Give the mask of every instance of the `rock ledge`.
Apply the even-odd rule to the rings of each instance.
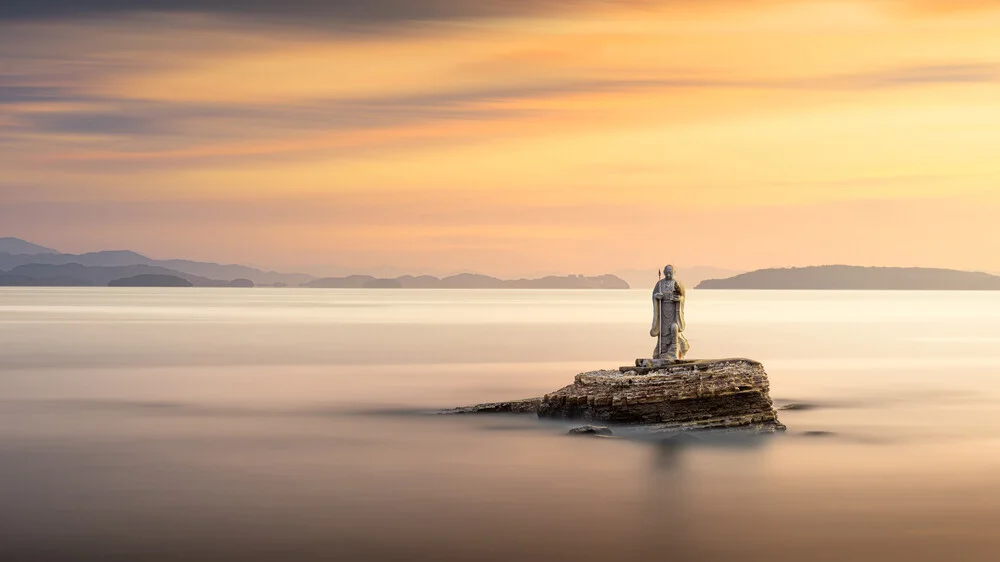
[[[437,413],[444,414],[470,414],[499,413],[516,414],[537,413],[542,400],[541,398],[533,398],[529,399],[492,403],[488,403],[471,406],[443,410]]]
[[[645,426],[650,430],[668,432],[698,430],[747,430],[757,433],[769,433],[786,429],[778,420],[769,395],[769,382],[763,365],[751,359],[727,359],[689,361],[659,368],[640,374],[645,368],[634,371],[602,370],[583,373],[576,376],[573,384],[537,399],[482,405],[448,411],[448,413],[523,413],[536,412],[539,418],[558,419]]]

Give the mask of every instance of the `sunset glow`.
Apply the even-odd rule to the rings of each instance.
[[[249,263],[283,270],[330,264],[355,270],[391,265],[416,273],[472,270],[506,276],[546,273],[598,273],[673,263],[741,269],[831,263],[946,267],[1000,271],[1000,157],[1000,2],[870,1],[804,2],[486,2],[477,8],[441,0],[416,0],[373,11],[290,1],[287,12],[184,8],[158,3],[133,11],[95,8],[93,14],[0,7],[0,231],[73,253],[125,247],[151,255]]]

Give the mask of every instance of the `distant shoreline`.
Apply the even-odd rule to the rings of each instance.
[[[580,275],[550,276],[537,279],[504,280],[477,274],[463,274],[442,278],[428,276],[387,278],[359,275],[337,278],[320,278],[296,285],[284,283],[258,284],[247,278],[224,280],[212,279],[149,265],[123,266],[88,266],[73,263],[60,265],[48,264],[29,264],[15,268],[7,273],[0,271],[0,286],[32,287],[140,287],[183,288],[187,287],[238,288],[267,287],[275,288],[380,289],[463,289],[478,290],[485,289],[626,290],[631,288],[627,282],[613,275],[589,277]]]
[[[535,279],[504,280],[484,275],[466,273],[443,278],[428,276],[404,276],[393,278],[379,278],[363,275],[318,279],[300,285],[307,288],[391,289],[584,289],[625,290],[630,288],[628,283],[616,276],[610,274],[592,277],[579,275],[559,276],[551,276]]]
[[[369,275],[355,275],[319,278],[306,273],[280,273],[237,264],[222,264],[179,259],[158,260],[127,250],[100,251],[81,254],[67,254],[17,238],[0,238],[0,286],[77,287],[116,285],[134,287],[276,287],[396,289],[607,289],[617,290],[630,289],[629,283],[615,275],[584,276],[580,275],[548,276],[535,279],[501,279],[481,274],[463,273],[440,278],[427,275],[407,275],[391,278],[381,278]]]
[[[764,269],[741,274],[725,279],[706,280],[697,285],[696,290],[755,290],[886,291],[1000,291],[1000,276],[979,272],[970,272],[946,269],[921,268],[870,267],[836,265],[795,268]]]

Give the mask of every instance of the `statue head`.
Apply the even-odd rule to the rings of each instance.
[[[666,265],[663,270],[664,278],[668,280],[673,279],[674,269],[672,265]]]

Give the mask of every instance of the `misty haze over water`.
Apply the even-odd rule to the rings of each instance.
[[[1000,544],[995,530],[1000,518],[1000,355],[1000,293],[690,291],[686,312],[692,357],[746,356],[765,363],[777,405],[796,403],[805,408],[778,412],[788,434],[760,440],[702,440],[680,448],[625,440],[575,439],[564,435],[569,425],[520,416],[448,417],[423,414],[436,408],[535,396],[565,386],[580,371],[624,365],[651,352],[649,291],[406,290],[4,288],[0,290],[0,557],[4,560],[743,560],[995,560]]]

